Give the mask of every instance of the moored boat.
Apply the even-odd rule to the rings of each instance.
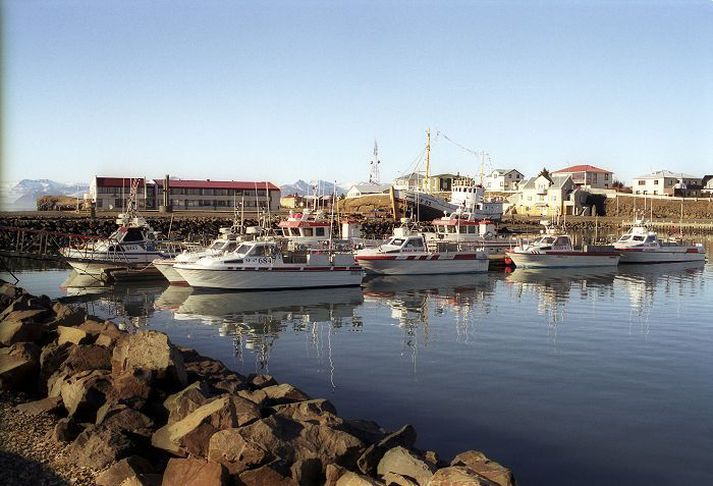
[[[574,249],[570,236],[548,227],[547,233],[529,243],[524,243],[513,249],[506,252],[506,256],[510,258],[516,267],[527,268],[554,268],[577,267],[602,267],[619,265],[620,253],[611,247],[588,246],[581,250]]]
[[[675,241],[661,241],[656,232],[650,230],[643,221],[637,220],[631,228],[614,243],[614,248],[622,253],[620,263],[668,263],[705,261],[705,252],[702,244],[685,244]]]
[[[353,253],[347,252],[342,253],[325,251],[283,252],[276,240],[259,241],[243,242],[235,251],[218,256],[204,257],[193,263],[175,263],[174,268],[192,287],[234,290],[256,290],[302,288],[354,286],[360,285],[364,272],[354,261]]]
[[[383,244],[375,248],[367,248],[356,252],[356,261],[369,273],[390,275],[450,274],[484,272],[488,270],[488,257],[484,251],[473,249],[462,249],[458,244],[437,242],[430,248],[423,234],[410,230],[407,226],[394,229],[394,235]]]

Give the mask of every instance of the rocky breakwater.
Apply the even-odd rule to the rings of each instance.
[[[62,454],[48,466],[60,470],[66,466],[82,470],[70,482],[103,485],[399,485],[514,485],[510,471],[476,451],[467,451],[446,462],[434,452],[416,449],[416,431],[409,425],[389,433],[371,421],[343,419],[328,400],[312,398],[290,384],[280,384],[268,375],[243,376],[228,369],[220,362],[201,355],[194,350],[173,345],[165,334],[154,331],[126,333],[111,322],[87,315],[83,310],[30,295],[11,284],[1,283],[0,292],[0,385],[3,394],[32,399],[15,406],[2,417],[6,423],[52,421],[52,440],[61,445]],[[11,429],[22,435],[30,431],[3,424],[0,443],[1,448],[14,442],[3,435]],[[14,480],[5,470],[0,475],[2,484],[30,484]]]

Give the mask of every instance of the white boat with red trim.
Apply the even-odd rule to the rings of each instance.
[[[506,250],[514,248],[518,243],[515,238],[498,236],[495,222],[488,219],[479,219],[473,212],[458,210],[451,213],[445,213],[443,217],[432,221],[433,231],[423,232],[428,242],[438,241],[463,244],[482,248],[491,259],[504,256]]]
[[[288,250],[295,250],[313,248],[327,248],[332,237],[332,225],[321,210],[317,210],[313,211],[306,208],[300,212],[290,212],[289,216],[278,223],[278,235],[288,241]]]
[[[175,263],[174,268],[192,287],[234,290],[256,290],[354,286],[362,284],[363,270],[355,263],[353,253],[347,252],[310,251],[300,252],[283,252],[276,240],[244,242],[233,252],[217,256],[204,257],[193,263]]]
[[[619,263],[620,253],[611,247],[605,247],[589,246],[582,250],[574,249],[570,236],[549,230],[546,234],[529,243],[525,243],[513,249],[506,252],[506,256],[510,258],[516,267],[527,268],[553,268],[576,267],[596,267],[615,266]]]
[[[650,230],[642,220],[637,220],[631,228],[614,243],[614,248],[622,253],[620,263],[664,263],[687,262],[705,262],[705,251],[702,244],[685,244],[675,241],[661,241],[658,237],[656,232]]]
[[[383,244],[375,248],[367,248],[356,252],[356,261],[369,273],[389,275],[448,274],[487,272],[489,263],[488,258],[484,251],[473,249],[463,250],[457,244],[436,242],[429,247],[423,234],[412,231],[405,227],[396,228],[392,237]]]

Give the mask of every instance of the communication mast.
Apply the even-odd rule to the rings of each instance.
[[[379,169],[380,161],[378,155],[378,145],[376,140],[375,140],[373,152],[373,157],[370,163],[370,170],[369,183],[378,184],[380,183],[380,176]]]

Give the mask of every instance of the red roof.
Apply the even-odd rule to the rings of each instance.
[[[584,172],[599,173],[607,173],[611,174],[612,172],[604,169],[598,168],[598,167],[586,164],[576,165],[561,169],[553,172],[553,174],[562,173]]]
[[[257,190],[264,190],[266,187],[270,190],[281,190],[277,186],[269,182],[263,181],[222,181],[200,180],[171,179],[168,185],[172,188],[183,188],[216,189]],[[154,181],[162,187],[164,182],[161,178]]]
[[[130,188],[132,180],[139,180],[139,184],[142,185],[144,184],[144,178],[118,177],[96,177],[97,187],[126,187],[128,191],[129,187]]]

